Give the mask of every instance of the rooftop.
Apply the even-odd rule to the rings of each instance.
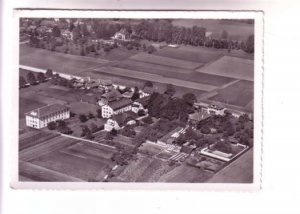
[[[122,98],[122,99],[115,101],[109,103],[108,105],[114,110],[116,110],[129,105],[133,102],[129,99],[127,98]]]
[[[137,102],[143,105],[144,106],[148,105],[150,98],[151,97],[147,96],[145,97],[136,99],[135,102]]]
[[[132,113],[134,112],[123,112],[125,113],[114,115],[113,115],[111,119],[115,121],[120,125],[123,125],[127,122],[131,120],[133,120],[137,118],[138,117],[137,114]]]
[[[211,116],[210,115],[209,113],[208,115],[208,113],[204,111],[199,111],[201,112],[196,112],[192,114],[189,115],[189,119],[192,120],[198,121],[198,122],[206,119]]]
[[[25,114],[33,117],[40,118],[45,117],[58,112],[68,110],[68,107],[65,106],[60,104],[51,104],[53,105],[49,105],[42,107],[39,108],[26,113]]]

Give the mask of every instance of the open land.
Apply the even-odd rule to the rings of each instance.
[[[206,182],[211,183],[252,183],[253,181],[253,148],[252,148],[247,151],[247,152],[227,166],[221,170],[215,175],[210,179]]]
[[[254,30],[254,26],[253,24],[241,23],[234,22],[234,23],[227,22],[223,20],[216,20],[198,19],[188,20],[182,19],[172,20],[172,24],[178,26],[192,27],[195,25],[197,26],[206,28],[207,31],[212,32],[212,37],[215,38],[221,38],[222,31],[225,30],[227,31],[229,35],[227,36],[231,39],[236,40],[241,40],[239,39],[245,40]]]

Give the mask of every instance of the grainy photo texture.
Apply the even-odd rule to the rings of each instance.
[[[187,19],[179,18],[165,19],[145,18],[141,19],[123,18],[79,18],[41,17],[37,18],[21,17],[19,23],[19,105],[18,182],[115,182],[201,183],[253,183],[254,119],[254,81],[255,19]]]

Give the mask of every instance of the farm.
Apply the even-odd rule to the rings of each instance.
[[[24,45],[20,45],[20,65],[24,65],[44,69],[51,69],[58,72],[69,74],[78,75],[82,76],[82,72],[92,67],[99,66],[108,62],[107,60],[89,58],[89,57],[76,56],[62,53],[48,51],[48,50],[33,48]]]
[[[253,82],[248,81],[244,80],[241,80],[223,89],[219,90],[218,89],[218,94],[214,96],[209,98],[209,100],[212,100],[228,104],[237,106],[244,107],[250,102],[253,100],[253,96],[254,86]]]
[[[208,65],[198,69],[196,70],[203,73],[213,74],[221,76],[229,77],[233,78],[246,80],[253,81],[254,77],[254,64],[253,60],[244,59],[235,57],[224,56],[211,64],[208,64]]]
[[[137,54],[129,58],[131,59],[144,62],[155,64],[163,65],[181,68],[188,69],[194,69],[201,66],[202,64],[203,63],[189,61],[176,59],[172,59],[172,58],[155,55],[151,55],[144,53],[139,53],[141,54]]]
[[[28,146],[21,151],[20,156],[20,164],[22,165],[20,173],[23,177],[33,180],[44,181],[42,180],[53,181],[85,181],[96,180],[100,181],[110,170],[115,164],[110,159],[114,153],[114,149],[73,139],[60,136],[56,136],[45,140],[41,144],[36,141],[36,144]],[[45,137],[48,134],[44,133]],[[51,177],[47,175],[52,174]],[[28,172],[32,172],[29,175]],[[22,142],[22,135],[21,140]]]

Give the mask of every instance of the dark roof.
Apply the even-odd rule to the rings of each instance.
[[[117,90],[114,89],[102,95],[101,97],[105,98],[109,101],[112,101],[117,99],[121,97],[122,97],[121,93]]]
[[[135,102],[137,102],[143,105],[143,106],[147,106],[149,102],[150,98],[151,97],[147,96],[145,97],[136,99]]]
[[[200,121],[207,119],[209,116],[210,118],[210,115],[204,111],[200,111],[202,112],[196,112],[194,113],[189,115],[189,119],[191,120]]]
[[[137,114],[129,112],[123,112],[125,113],[114,115],[110,118],[115,121],[121,126],[125,124],[127,122],[131,120],[133,120],[137,118]]]
[[[154,88],[152,87],[148,87],[146,86],[141,90],[145,93],[152,94],[154,92]]]
[[[60,104],[51,104],[53,105],[48,105],[31,111],[24,114],[34,117],[39,118],[45,117],[58,112],[60,111],[64,111],[68,110],[68,107],[65,106]]]
[[[195,149],[193,147],[182,145],[184,146],[182,146],[180,151],[185,153],[189,154]]]
[[[126,98],[122,98],[122,99],[115,101],[109,103],[108,105],[114,110],[116,110],[129,105],[133,102],[131,100]]]

